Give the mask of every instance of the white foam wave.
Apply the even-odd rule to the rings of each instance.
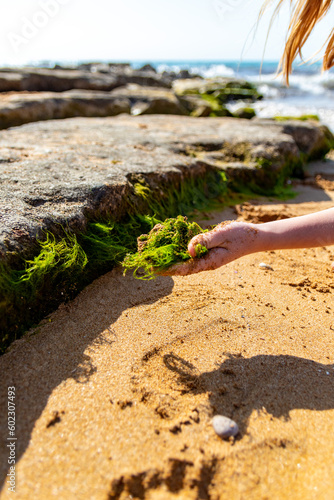
[[[206,78],[223,77],[234,77],[235,73],[233,69],[223,64],[219,64],[217,65],[213,65],[206,69],[202,69],[198,68],[198,74]]]
[[[334,132],[334,101],[331,106],[328,106],[324,99],[316,100],[311,99],[307,102],[300,98],[300,102],[285,102],[284,100],[276,101],[265,100],[256,102],[253,106],[258,116],[264,118],[270,118],[276,116],[295,116],[297,117],[303,115],[317,115],[322,123],[328,126]]]
[[[204,65],[206,64],[198,65],[194,65],[182,64],[178,65],[172,64],[159,64],[156,71],[161,72],[165,71],[178,73],[182,70],[188,70],[192,74],[197,74],[205,78],[224,77],[231,77],[235,76],[235,71],[224,64],[218,64]]]
[[[331,73],[322,73],[313,75],[299,74],[295,74],[291,75],[289,81],[290,84],[288,88],[282,78],[274,74],[268,75],[250,76],[245,78],[258,85],[260,92],[267,97],[275,97],[279,95],[283,96],[286,95],[300,95],[304,94],[317,95],[322,95],[329,91],[334,90],[334,75]]]
[[[182,69],[186,69],[193,74],[199,74],[205,78],[226,77],[232,77],[241,78],[256,84],[260,93],[264,96],[264,100],[253,103],[258,116],[263,117],[271,117],[277,115],[299,116],[303,114],[315,114],[319,116],[320,120],[334,131],[334,73],[330,72],[323,73],[319,72],[311,72],[311,68],[299,68],[290,78],[290,86],[287,87],[282,77],[274,73],[266,73],[266,71],[273,71],[274,67],[272,63],[268,66],[264,62],[262,75],[259,70],[260,65],[248,63],[232,66],[239,69],[235,71],[226,63],[198,63],[180,64],[158,64],[157,71],[173,71],[177,73]],[[240,107],[240,102],[234,105]]]

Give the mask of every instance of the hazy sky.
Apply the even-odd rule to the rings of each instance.
[[[230,60],[261,60],[271,15],[266,14],[255,32],[254,29],[262,0],[78,0],[0,0],[0,64],[21,64],[42,60],[65,61],[90,60]],[[265,60],[277,60],[281,55],[289,18],[289,0],[270,31],[265,56]],[[306,55],[310,55],[320,48],[331,28],[331,19],[327,18],[307,46]]]

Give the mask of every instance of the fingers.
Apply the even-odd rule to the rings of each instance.
[[[216,269],[224,264],[228,262],[227,255],[227,251],[222,248],[214,248],[206,255],[198,259],[192,259],[184,263],[174,265],[165,270],[157,273],[166,276],[183,276],[197,273],[203,271],[213,270]]]
[[[221,224],[217,225],[214,229],[206,233],[202,233],[196,236],[189,242],[188,249],[189,252],[192,257],[196,257],[196,251],[195,249],[196,245],[200,244],[204,246],[208,249],[210,249],[221,246],[224,241],[224,236],[226,225],[224,222],[224,226]],[[230,224],[227,225],[230,226]]]

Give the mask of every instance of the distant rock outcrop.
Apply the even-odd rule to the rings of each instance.
[[[130,113],[131,109],[131,104],[129,99],[115,96],[108,92],[89,91],[81,90],[72,90],[67,92],[55,93],[48,92],[30,93],[15,93],[0,95],[0,129],[5,129],[11,127],[20,125],[31,122],[55,119],[61,119],[75,117],[79,116],[84,117],[97,117],[114,116],[123,113]]]
[[[0,70],[0,92],[19,91],[41,91],[62,92],[73,89],[91,90],[98,91],[110,91],[117,87],[133,83],[141,85],[167,88],[171,88],[171,80],[165,78],[161,75],[152,72],[135,70],[127,66],[113,66],[104,71],[100,71],[102,68],[97,67],[99,71],[93,71],[81,69],[55,69],[33,68],[24,68],[19,70],[5,69]]]

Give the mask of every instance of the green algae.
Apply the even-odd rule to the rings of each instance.
[[[279,116],[275,116],[272,118],[276,121],[286,121],[290,120],[305,121],[311,120],[320,122],[320,120],[318,115],[308,114],[309,115],[291,116],[283,116],[277,115]]]
[[[127,255],[122,264],[124,268],[124,273],[130,269],[134,269],[133,273],[136,278],[147,280],[154,278],[154,272],[168,269],[173,264],[191,259],[191,257],[187,249],[189,241],[196,235],[205,232],[196,222],[189,222],[186,217],[178,216],[179,217],[166,219],[163,223],[159,223],[153,227],[148,234],[142,234],[138,239],[138,252]],[[203,257],[208,252],[207,248],[199,244],[195,249],[197,258]],[[144,274],[138,274],[138,269],[143,269]]]
[[[68,299],[75,288],[76,278],[82,276],[88,261],[87,257],[80,244],[75,234],[63,232],[63,238],[57,239],[52,233],[46,233],[44,241],[37,241],[38,252],[32,259],[22,260],[22,265],[20,269],[14,268],[5,263],[0,263],[0,330],[1,334],[0,353],[14,340],[20,337],[24,327],[31,326],[36,320],[49,312],[49,307],[54,308],[62,300]],[[48,301],[48,308],[44,307]]]
[[[233,113],[234,118],[251,119],[256,116],[256,112],[255,112],[254,108],[250,107],[244,107],[237,110]]]
[[[217,200],[222,201],[227,192],[227,182],[225,174],[215,169],[205,169],[200,175],[188,175],[184,174],[177,176],[171,181],[159,182],[158,187],[154,179],[142,177],[132,184],[132,192],[124,202],[124,212],[128,214],[117,220],[109,214],[98,214],[88,221],[86,231],[75,235],[70,228],[60,227],[56,235],[46,231],[43,239],[36,241],[34,253],[30,259],[22,259],[14,265],[4,262],[0,263],[0,352],[4,352],[8,345],[25,331],[57,307],[60,303],[71,299],[93,280],[122,262],[127,254],[137,252],[137,236],[147,233],[159,222],[169,217],[174,217],[180,214],[188,215],[198,210],[207,210],[217,206]]]
[[[38,242],[41,248],[41,252],[31,260],[25,260],[25,269],[17,281],[17,285],[23,285],[26,281],[32,290],[39,286],[45,276],[52,271],[57,275],[62,273],[69,269],[77,268],[80,272],[84,269],[88,261],[86,254],[78,243],[77,238],[75,234],[67,234],[62,240],[57,241],[54,235],[50,233],[46,233],[46,240]]]

